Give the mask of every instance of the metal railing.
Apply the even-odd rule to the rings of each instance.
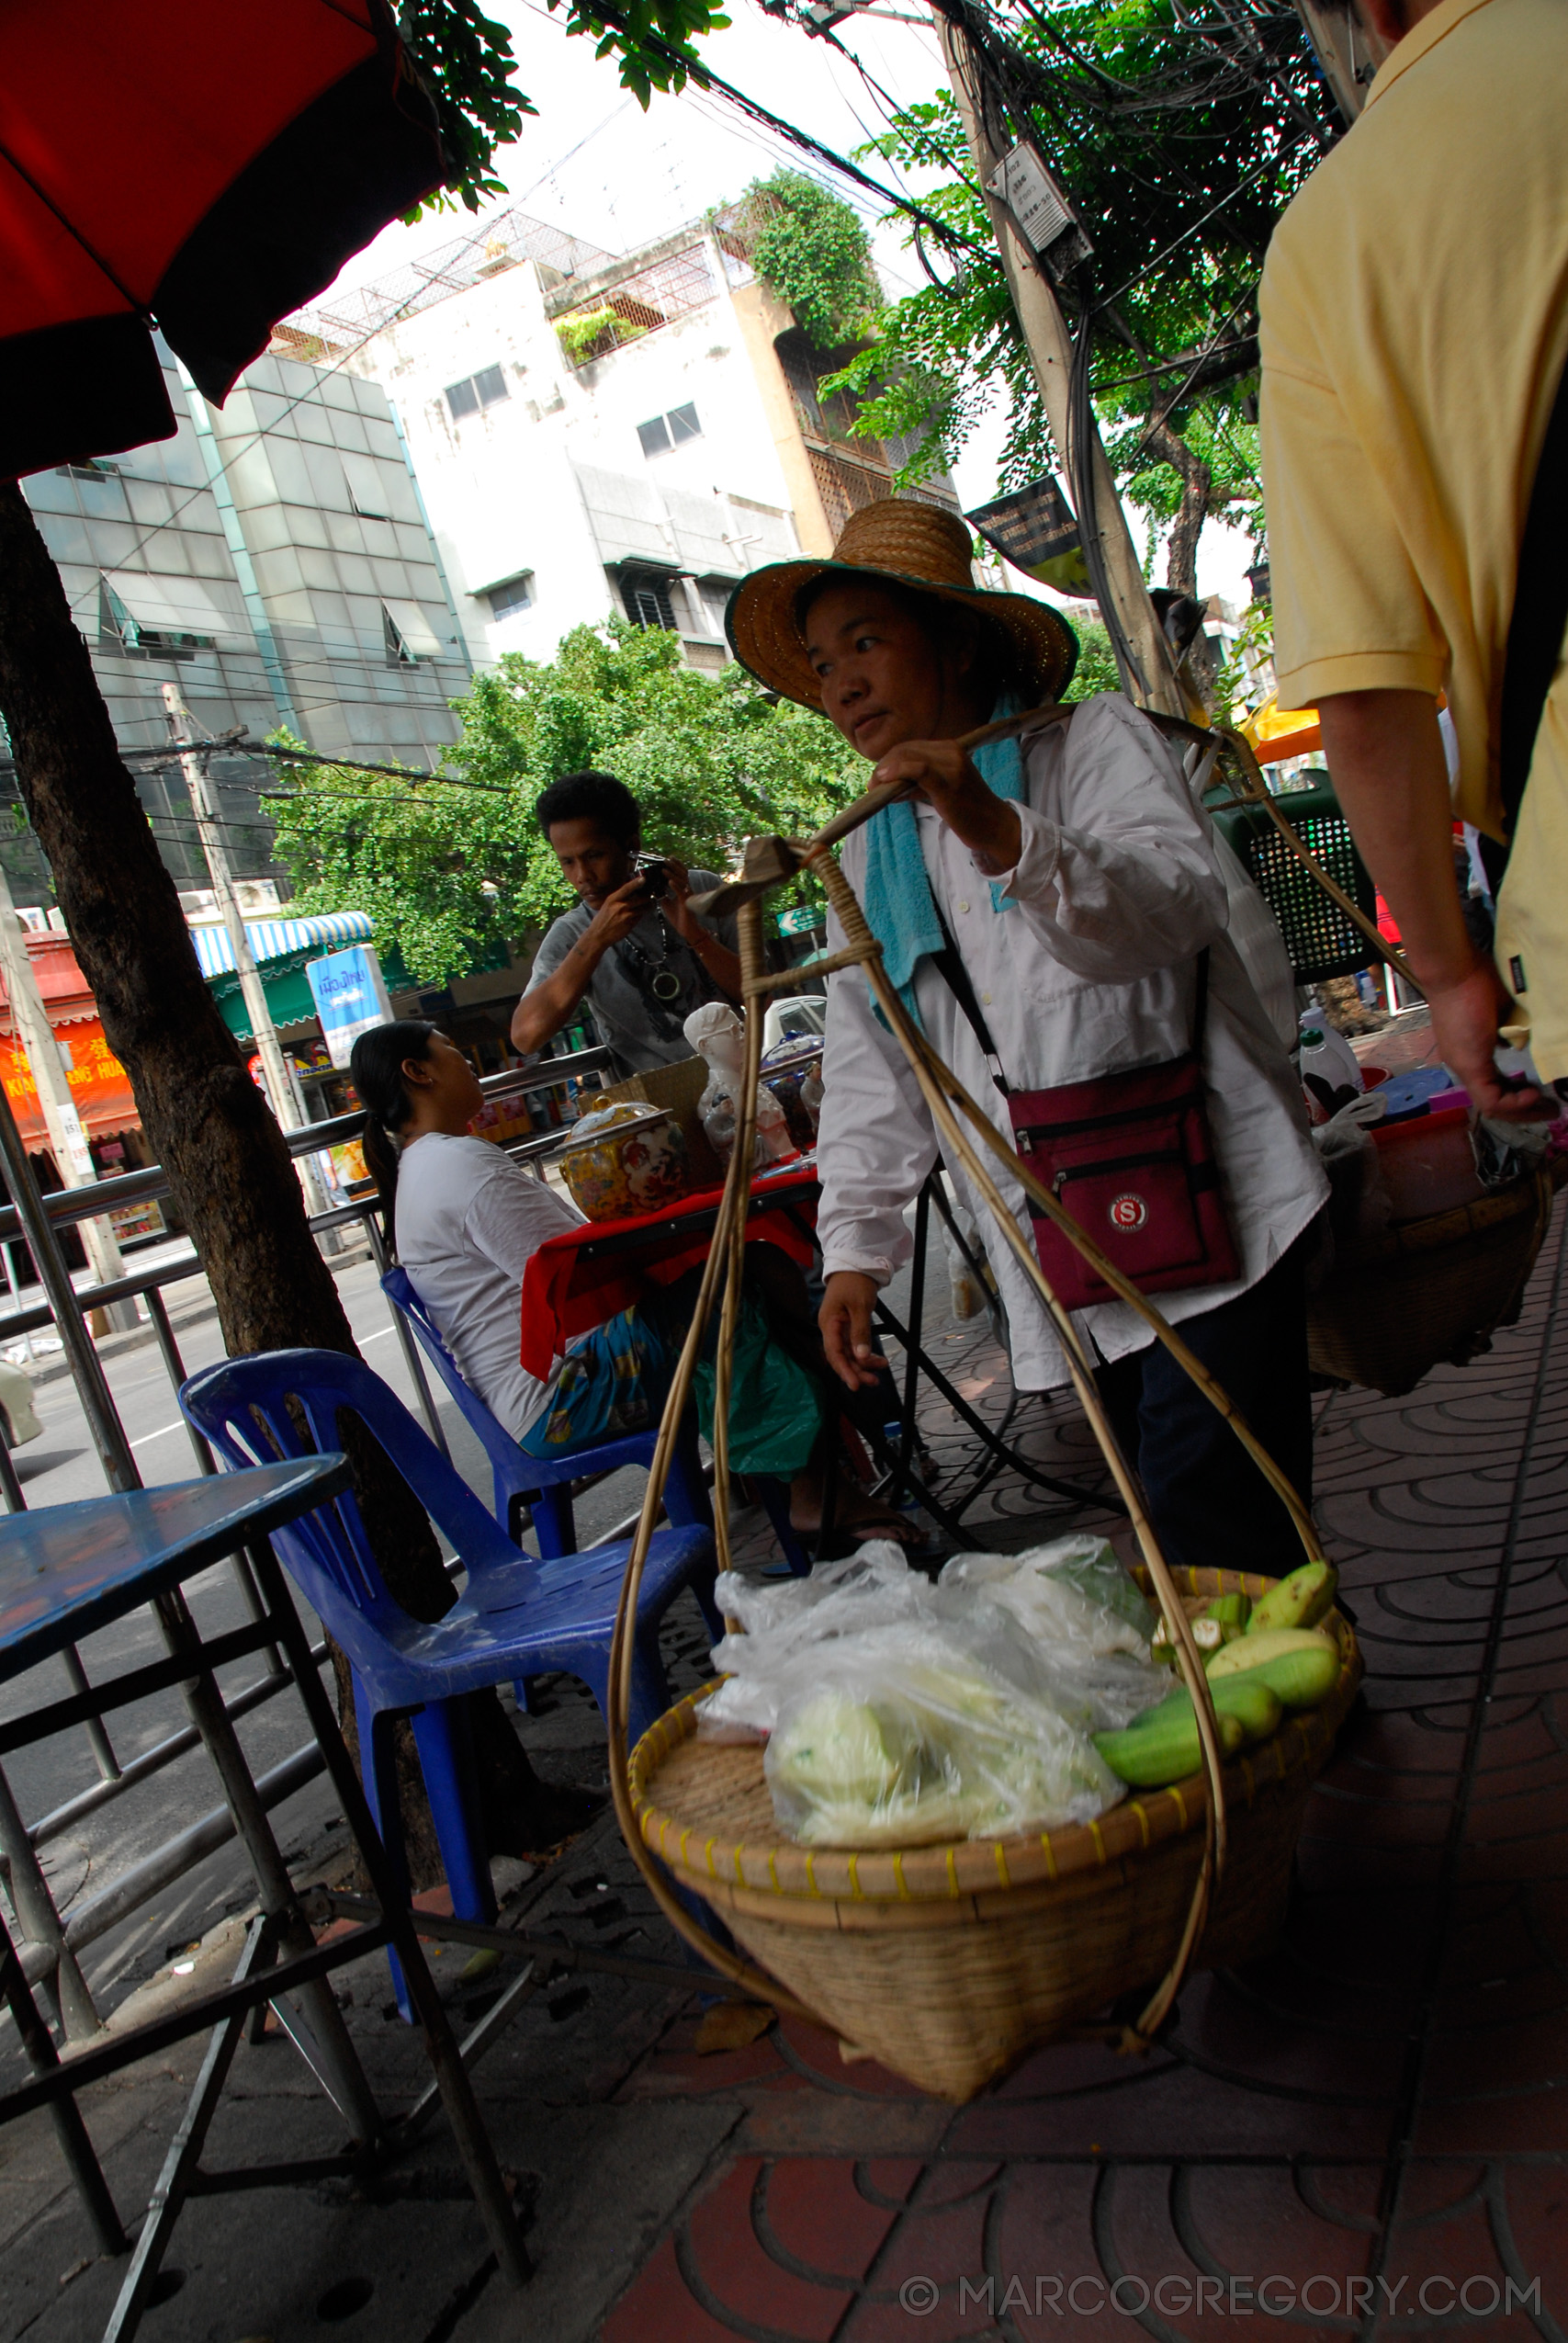
[[[185,1726],[122,1765],[102,1717],[90,1707],[93,1686],[80,1653],[69,1645],[62,1656],[73,1693],[87,1710],[79,1726],[91,1749],[98,1780],[29,1822],[21,1816],[0,1762],[0,1873],[17,1923],[17,1949],[29,1983],[42,1987],[67,2040],[85,2040],[102,2023],[77,1959],[84,1950],[179,1880],[235,1834],[228,1807],[220,1804],[134,1862],[62,1919],[39,1861],[39,1849],[201,1747],[195,1726]],[[75,1288],[73,1300],[84,1334],[58,1327],[99,1455],[130,1447],[105,1377],[77,1373],[73,1346],[85,1337],[88,1313],[131,1296],[142,1301],[172,1389],[176,1393],[186,1374],[163,1290],[203,1274],[196,1249],[187,1250],[111,1282]],[[167,1196],[171,1183],[155,1164],[81,1188],[31,1197],[52,1247],[60,1230],[119,1207]],[[614,1077],[609,1050],[592,1047],[487,1078],[479,1085],[487,1097],[513,1096]],[[263,1806],[270,1809],[321,1772],[324,1760],[313,1736],[256,1782]],[[317,1239],[356,1226],[363,1228],[378,1272],[388,1266],[372,1194],[310,1217]],[[230,1719],[243,1717],[293,1686],[293,1675],[281,1653],[268,1649],[265,1671],[223,1699]],[[426,1426],[444,1455],[450,1452],[421,1358],[402,1314],[387,1303]],[[283,1135],[292,1158],[311,1155],[360,1136],[364,1115],[354,1113]],[[0,1312],[0,1342],[56,1324],[55,1309],[47,1301]],[[8,1511],[26,1511],[27,1501],[9,1449],[0,1440],[0,1487]],[[246,1556],[236,1553],[227,1564],[252,1620],[261,1616],[258,1591]],[[30,1240],[25,1218],[14,1202],[0,1206],[0,1244]],[[560,1131],[497,1142],[518,1159],[539,1155],[558,1142]],[[186,1427],[200,1472],[218,1470],[210,1448],[188,1422]],[[356,1250],[325,1259],[335,1275],[365,1258]],[[23,1736],[0,1725],[0,1760]],[[70,1284],[56,1251],[56,1292]],[[318,1666],[328,1653],[324,1639],[311,1647]]]

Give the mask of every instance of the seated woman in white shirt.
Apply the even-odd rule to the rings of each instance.
[[[387,1209],[389,1239],[465,1377],[526,1454],[550,1458],[657,1424],[689,1316],[696,1278],[649,1297],[575,1343],[547,1383],[528,1375],[520,1361],[520,1295],[528,1262],[545,1241],[584,1218],[575,1205],[468,1127],[483,1099],[468,1059],[443,1033],[423,1021],[404,1020],[372,1028],[355,1042],[349,1071],[367,1110],[365,1153]],[[822,1522],[822,1454],[829,1383],[801,1287],[806,1340],[820,1371],[816,1375],[770,1330],[778,1324],[749,1292],[732,1400],[729,1443],[732,1470],[789,1481],[792,1524],[808,1535]],[[835,1519],[861,1534],[912,1536],[909,1521],[844,1486],[835,1495]]]
[[[1010,1141],[1009,1102],[992,1079],[975,1027],[933,959],[946,922],[1013,1091],[1044,1089],[1177,1058],[1192,1046],[1201,955],[1206,951],[1208,1002],[1201,1060],[1220,1187],[1242,1273],[1223,1284],[1160,1293],[1158,1300],[1304,1496],[1311,1495],[1311,1448],[1302,1241],[1327,1194],[1292,1068],[1227,933],[1227,897],[1206,817],[1194,809],[1177,758],[1154,726],[1118,695],[1089,699],[1068,719],[971,758],[955,741],[998,714],[1057,700],[1070,678],[1077,644],[1057,612],[1041,601],[974,589],[967,531],[939,509],[903,502],[865,507],[848,523],[831,560],[794,560],[752,572],[732,597],[728,626],[736,654],[770,687],[824,714],[870,763],[867,784],[901,780],[909,795],[845,842],[841,866],[884,948],[885,966],[940,1054]],[[876,1013],[863,974],[852,967],[830,977],[818,1160],[826,1296],[820,1318],[828,1360],[852,1387],[874,1370],[871,1303],[910,1249],[903,1211],[939,1158],[937,1133],[901,1047]],[[1223,1422],[1128,1307],[1113,1300],[1078,1314],[1119,1438],[1141,1474],[1154,1523],[1171,1562],[1282,1571],[1302,1558],[1286,1511]],[[1028,1392],[1069,1379],[1049,1318],[1010,1250],[998,1238],[987,1247],[1009,1318],[1015,1383]],[[1002,1194],[1030,1234],[1023,1191],[992,1164]],[[948,1166],[982,1233],[989,1212],[953,1163]]]

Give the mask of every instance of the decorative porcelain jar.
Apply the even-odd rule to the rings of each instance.
[[[580,1118],[560,1154],[562,1175],[575,1201],[590,1220],[605,1221],[648,1214],[691,1193],[694,1185],[684,1132],[667,1110],[625,1100]]]

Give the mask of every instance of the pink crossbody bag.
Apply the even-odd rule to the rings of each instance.
[[[1231,1282],[1241,1274],[1212,1140],[1201,1068],[1209,977],[1209,951],[1199,954],[1191,1042],[1188,1050],[1173,1059],[1042,1090],[1018,1091],[1010,1085],[965,967],[944,924],[945,949],[932,957],[975,1031],[993,1079],[1007,1100],[1018,1154],[1118,1269],[1145,1292],[1180,1290]],[[1030,1206],[1040,1264],[1060,1302],[1076,1311],[1117,1296],[1049,1217]]]

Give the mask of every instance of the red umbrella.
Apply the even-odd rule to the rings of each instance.
[[[346,257],[440,183],[445,166],[429,99],[411,71],[381,0],[0,0],[0,479],[171,436],[175,427],[151,330],[155,323],[209,399],[220,403],[243,368],[264,350],[275,322],[331,283]]]

